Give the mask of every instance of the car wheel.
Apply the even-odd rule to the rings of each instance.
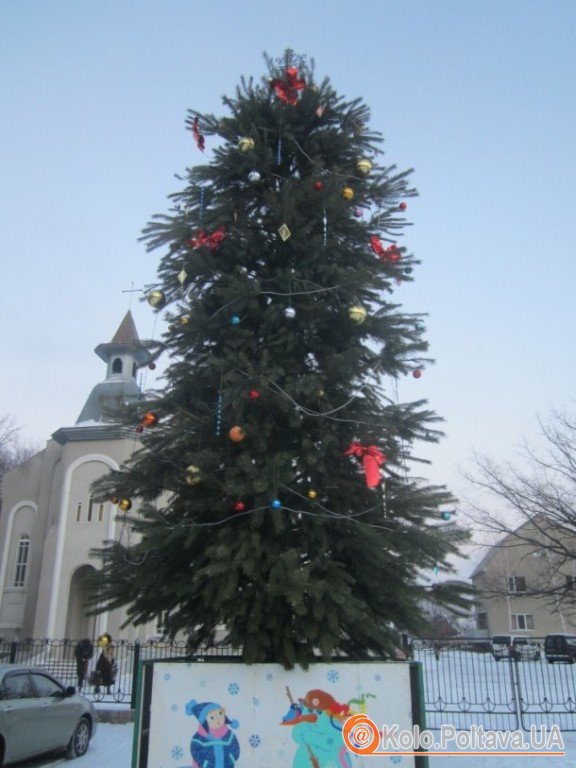
[[[85,754],[88,748],[91,736],[91,726],[88,718],[82,717],[79,722],[69,743],[67,749],[67,757],[72,758],[79,757]]]

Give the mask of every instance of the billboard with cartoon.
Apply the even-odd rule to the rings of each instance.
[[[316,664],[307,669],[288,670],[273,664],[246,665],[238,662],[175,662],[146,662],[143,669],[137,717],[133,768],[378,768],[384,764],[418,768],[425,765],[424,759],[407,755],[381,757],[357,754],[349,749],[343,735],[344,724],[354,715],[367,715],[376,723],[410,729],[417,723],[422,726],[418,684],[418,670],[414,664],[387,662]]]

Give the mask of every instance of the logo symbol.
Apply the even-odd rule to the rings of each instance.
[[[355,753],[360,755],[373,753],[378,747],[380,739],[380,735],[374,722],[367,716],[363,714],[358,714],[352,716],[346,720],[343,729],[343,738],[348,749]]]

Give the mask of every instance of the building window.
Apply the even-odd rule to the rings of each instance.
[[[509,590],[512,593],[519,593],[526,592],[526,581],[525,577],[519,576],[513,576],[508,578]]]
[[[118,357],[114,359],[112,366],[112,372],[113,374],[117,374],[122,373],[123,367],[122,360]]]
[[[511,614],[511,630],[534,630],[534,619],[533,615],[527,614]]]
[[[98,522],[102,522],[104,518],[104,504],[100,502],[98,512]]]
[[[93,514],[93,501],[91,497],[89,500],[87,519],[87,522],[92,522]]]
[[[568,591],[575,591],[576,589],[576,577],[571,575],[566,575],[565,578],[565,589]]]
[[[136,378],[138,369],[136,363],[134,363],[132,369],[132,377],[135,378]]]
[[[476,616],[476,628],[479,630],[488,630],[488,616],[487,612],[478,612]]]
[[[24,534],[19,537],[18,542],[15,573],[13,585],[16,588],[20,588],[24,587],[25,583],[30,543],[30,537]]]
[[[76,521],[78,522],[81,520],[81,516],[82,506],[80,502],[79,502],[77,506],[76,515]]]

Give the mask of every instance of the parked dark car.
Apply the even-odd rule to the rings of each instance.
[[[15,664],[1,664],[0,669],[0,765],[4,766],[45,753],[58,750],[65,751],[70,758],[85,754],[96,728],[96,713],[93,704],[75,693],[74,687],[66,687],[42,670]]]
[[[573,664],[576,659],[576,635],[564,633],[546,635],[544,643],[544,650],[547,661],[551,664],[556,661],[564,661]]]

